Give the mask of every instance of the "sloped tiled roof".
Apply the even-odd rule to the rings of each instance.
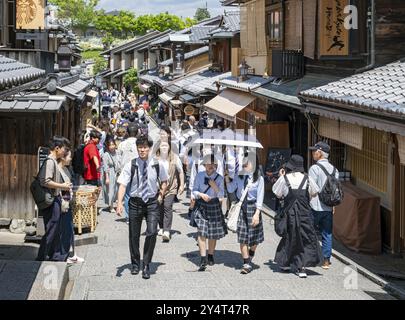
[[[190,41],[186,42],[188,44],[203,44],[204,42],[204,40],[203,39],[207,37],[209,35],[210,31],[214,29],[216,27],[208,26],[195,26],[197,27],[192,27],[190,33]]]
[[[209,52],[209,46],[205,46],[189,52],[185,54],[185,60],[187,60],[195,57],[206,53]],[[165,66],[169,66],[173,64],[173,59],[169,59],[159,63],[160,65]]]
[[[190,34],[190,42],[186,42],[189,44],[202,43],[202,40],[208,36],[210,30],[217,28],[221,20],[221,16],[218,16],[204,20],[193,26],[176,32],[171,32],[178,34]],[[151,42],[150,46],[158,46],[170,41],[169,35],[167,35],[152,42]]]
[[[169,84],[171,80],[167,77],[162,77],[164,78],[159,77],[159,74],[157,70],[152,70],[154,71],[150,71],[146,74],[138,76],[140,80],[151,84],[157,84],[163,87]]]
[[[220,80],[220,85],[225,87],[242,91],[249,92],[258,88],[274,80],[274,78],[266,78],[255,76],[251,76],[246,80],[240,83],[236,77],[231,76]]]
[[[111,53],[117,53],[122,51],[127,50],[136,45],[149,39],[152,41],[152,40],[161,35],[161,32],[154,30],[142,36],[136,37],[129,41],[105,51],[100,54],[103,55]]]
[[[387,113],[405,115],[405,59],[359,74],[316,88],[304,91],[300,93],[301,97],[308,101],[312,100],[329,102],[369,109],[377,110]]]
[[[27,83],[35,80],[45,75],[46,74],[45,70],[35,68],[30,65],[19,62],[13,59],[8,58],[0,55],[0,90],[2,90]]]
[[[63,96],[36,95],[28,95],[30,96],[19,97],[14,100],[0,100],[0,113],[3,112],[58,112],[62,108],[66,98]]]
[[[235,32],[239,32],[240,30],[240,11],[228,11],[230,12],[226,12],[224,16],[224,27],[229,31]]]

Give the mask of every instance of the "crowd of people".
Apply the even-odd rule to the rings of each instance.
[[[43,239],[38,259],[79,262],[83,260],[74,255],[72,214],[66,215],[62,212],[62,201],[72,198],[72,183],[76,185],[86,184],[102,188],[102,195],[106,210],[124,217],[129,225],[129,247],[132,268],[131,273],[135,275],[142,271],[143,278],[150,279],[150,266],[158,236],[162,237],[162,242],[170,242],[172,234],[174,203],[178,201],[186,190],[191,202],[189,211],[190,225],[197,229],[196,238],[201,258],[198,271],[205,271],[207,267],[215,265],[215,251],[218,241],[228,234],[227,213],[234,204],[240,201],[241,205],[236,231],[241,257],[241,274],[247,274],[253,271],[252,261],[258,248],[265,240],[262,212],[265,193],[266,175],[261,167],[255,150],[239,146],[225,146],[203,145],[195,149],[190,142],[203,129],[209,127],[208,114],[204,113],[198,122],[192,115],[180,123],[177,130],[166,125],[165,118],[160,119],[158,138],[153,141],[148,130],[149,114],[139,103],[127,105],[128,97],[122,101],[120,97],[126,93],[108,92],[112,102],[117,104],[97,122],[89,121],[87,129],[83,134],[82,145],[77,148],[73,158],[73,175],[68,169],[72,160],[72,153],[67,139],[57,137],[51,142],[49,159],[40,170],[41,182],[43,186],[52,190],[55,199],[52,205],[44,211],[46,234]],[[339,172],[328,161],[330,147],[323,141],[312,147],[315,164],[306,175],[302,156],[295,155],[280,169],[278,178],[272,186],[272,192],[281,200],[278,212],[280,223],[285,223],[275,260],[285,272],[293,271],[301,278],[307,277],[306,269],[321,264],[324,269],[330,268],[333,216],[334,208],[327,199],[336,195],[335,190],[330,191],[332,185],[338,189]],[[143,219],[147,225],[142,264],[140,249],[140,235]],[[219,120],[210,126],[221,132],[226,129],[224,121]],[[322,251],[318,241],[316,229],[320,229],[322,236]],[[61,224],[66,226],[61,229],[70,231],[58,233]]]

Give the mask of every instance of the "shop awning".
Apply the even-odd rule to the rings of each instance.
[[[198,98],[189,94],[185,94],[183,95],[182,95],[178,98],[182,101],[186,103],[191,102],[197,99]]]
[[[217,96],[205,104],[206,110],[223,118],[230,121],[236,122],[236,115],[254,101],[256,98],[249,94],[240,91],[236,91],[231,89],[226,89]]]
[[[146,92],[147,91],[151,88],[151,85],[145,84],[141,84],[140,87],[140,89]]]
[[[376,116],[372,116],[361,114],[355,113],[348,111],[335,108],[334,109],[324,106],[306,102],[306,111],[309,113],[324,117],[331,119],[338,120],[349,123],[361,126],[379,130],[387,132],[391,132],[397,134],[405,136],[405,124],[400,122],[396,122]]]
[[[94,90],[90,90],[86,95],[92,98],[96,98],[98,96],[98,92]]]
[[[160,100],[163,102],[167,104],[168,102],[174,98],[175,97],[167,93],[163,93],[159,95]]]
[[[183,102],[179,100],[170,100],[170,104],[171,104],[176,107],[181,106],[179,105],[183,105]]]

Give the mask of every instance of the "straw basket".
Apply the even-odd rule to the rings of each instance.
[[[73,221],[75,228],[77,228],[79,234],[82,234],[82,228],[90,228],[90,232],[94,232],[96,227],[97,221],[97,202],[99,194],[99,188],[86,186],[82,186],[74,192],[73,207]]]

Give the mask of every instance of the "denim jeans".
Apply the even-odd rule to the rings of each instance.
[[[315,228],[321,232],[322,238],[322,253],[324,259],[330,259],[332,254],[332,249],[333,217],[333,213],[330,211],[318,211],[312,210]]]

